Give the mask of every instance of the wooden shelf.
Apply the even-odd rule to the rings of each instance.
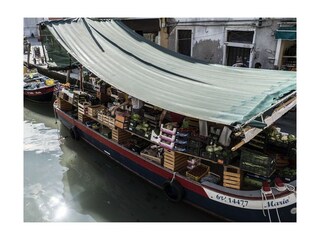
[[[188,156],[200,159],[205,161],[210,162],[214,164],[216,164],[218,163],[210,159],[208,159],[198,156],[193,155],[188,153],[177,151],[175,151],[175,152]],[[149,142],[153,144],[160,145],[152,141],[151,140],[144,137],[126,129],[122,129],[133,135],[134,135]],[[93,120],[99,123],[104,126],[110,128],[106,124],[99,120],[95,117],[93,117],[87,114],[83,114],[87,117],[88,117]],[[70,104],[69,102],[63,99],[62,99]],[[73,106],[77,107],[76,105],[72,104]]]

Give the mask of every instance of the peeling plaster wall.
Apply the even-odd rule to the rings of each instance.
[[[274,19],[263,18],[262,27],[258,27],[256,26],[258,18],[247,19],[236,22],[240,19],[204,18],[175,18],[175,22],[179,21],[179,25],[173,26],[169,34],[169,43],[168,48],[174,51],[177,51],[176,46],[176,34],[178,29],[187,29],[192,30],[191,53],[192,57],[216,64],[223,64],[223,60],[225,36],[225,29],[230,27],[235,28],[250,27],[251,29],[255,29],[256,33],[255,40],[255,45],[253,51],[252,68],[258,62],[262,63],[262,68],[267,69],[274,69],[274,63],[277,41],[274,36],[274,32],[277,28],[278,24],[281,20],[280,18]],[[231,20],[228,22],[222,22],[222,20]],[[210,20],[211,22],[205,22]],[[217,20],[217,22],[213,22],[213,21]]]
[[[274,31],[278,28],[277,24],[279,23],[279,19],[268,19],[267,21],[263,22],[263,23],[262,27],[257,27],[256,30],[256,36],[255,45],[253,53],[254,54],[253,59],[253,68],[256,62],[260,62],[262,66],[262,68],[267,69],[274,69],[274,63],[275,55],[276,51],[277,41],[274,36]]]
[[[207,62],[218,64],[222,64],[223,54],[223,45],[224,31],[224,27],[220,26],[214,27],[210,27],[196,26],[193,36],[192,47],[192,56],[198,59],[203,60]]]
[[[195,24],[195,26],[176,26],[170,34],[169,37],[169,45],[168,47],[170,50],[177,51],[176,46],[176,40],[177,30],[192,30],[191,52],[191,56],[197,59],[203,60],[207,62],[218,64],[222,64],[223,56],[224,26],[199,26]],[[200,19],[191,19],[195,21]],[[188,19],[183,19],[185,21]],[[182,19],[178,20],[182,21]]]

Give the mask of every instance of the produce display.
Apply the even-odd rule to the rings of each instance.
[[[274,127],[270,127],[268,130],[267,134],[269,142],[272,143],[283,145],[286,145],[293,144],[296,142],[296,138],[295,135],[291,134],[289,134],[281,132],[279,128]]]
[[[275,158],[269,155],[266,155],[262,153],[252,150],[243,149],[241,152],[241,156],[240,163],[241,169],[250,172],[260,175],[265,176],[269,176],[274,172],[275,168]]]
[[[76,102],[65,98],[67,94],[57,94],[60,98],[75,106],[80,120],[87,126],[122,145],[128,149],[139,154],[146,159],[173,171],[183,172],[187,177],[196,181],[209,182],[232,188],[239,189],[246,185],[257,188],[261,187],[263,181],[271,182],[275,174],[288,182],[296,178],[296,170],[289,167],[289,152],[292,156],[292,149],[295,149],[296,136],[281,132],[279,128],[271,127],[264,131],[242,148],[236,151],[231,151],[231,147],[223,146],[218,142],[223,126],[208,127],[208,135],[204,136],[200,135],[199,121],[186,117],[180,122],[172,122],[172,118],[164,117],[161,110],[146,103],[139,111],[133,111],[125,99],[129,97],[113,88],[99,87],[99,95],[106,94],[106,102],[88,93],[79,92]],[[223,167],[229,166],[239,169],[239,178],[233,181],[226,171],[218,174],[213,173],[217,164]],[[284,149],[280,154],[276,154],[277,158],[268,151]],[[165,157],[167,152],[177,153],[169,156]],[[70,86],[66,86],[67,90],[62,90],[72,92]]]
[[[291,168],[287,167],[285,168],[280,171],[279,170],[279,175],[284,181],[289,182],[295,179],[296,179],[296,169]]]

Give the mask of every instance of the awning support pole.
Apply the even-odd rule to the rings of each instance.
[[[80,81],[80,90],[83,91],[84,91],[83,84],[83,75],[82,77],[83,73],[83,67],[84,66],[80,65],[80,71],[79,75]]]
[[[31,47],[31,43],[28,43],[28,50],[27,63],[28,68],[29,68],[30,56]]]

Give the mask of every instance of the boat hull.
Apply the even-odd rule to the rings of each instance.
[[[51,86],[49,87],[41,88],[30,90],[24,90],[24,97],[29,100],[40,102],[49,102],[52,100],[54,91],[55,91],[55,86]]]
[[[178,174],[174,178],[182,185],[184,192],[184,201],[211,214],[226,220],[241,222],[258,222],[273,221],[292,222],[296,222],[296,204],[295,193],[287,192],[277,194],[274,198],[270,198],[266,201],[261,201],[261,195],[249,196],[242,196],[238,190],[238,196],[235,191],[217,185],[217,187],[205,187],[199,183],[194,182]],[[69,129],[76,127],[78,136],[82,139],[131,171],[143,178],[157,187],[162,188],[164,183],[171,180],[173,176],[172,172],[154,163],[143,158],[139,155],[104,137],[94,130],[89,128],[80,122],[60,110],[55,108],[58,117],[63,124]],[[264,204],[266,208],[263,212],[262,205]]]

